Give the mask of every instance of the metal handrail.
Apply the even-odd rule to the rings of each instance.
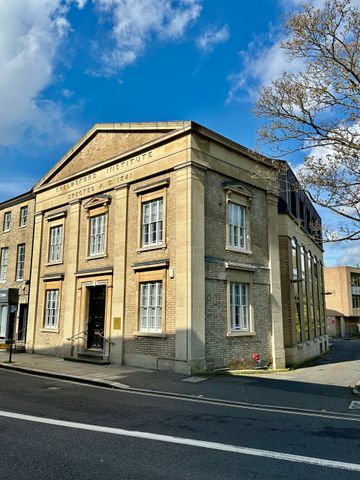
[[[97,334],[93,335],[101,338],[110,344],[114,345],[115,343],[110,340],[104,336],[104,335],[100,333],[95,333]]]
[[[85,336],[86,337],[88,333],[88,330],[84,330],[82,331],[77,333],[69,337],[67,337],[67,340],[72,341],[79,339],[86,340]]]

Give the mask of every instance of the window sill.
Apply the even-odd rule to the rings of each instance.
[[[137,249],[137,253],[139,253],[156,250],[165,249],[167,248],[167,245],[165,244],[158,244],[156,245],[148,246],[139,248]]]
[[[96,259],[107,258],[107,254],[100,254],[96,255],[90,256],[85,257],[85,261],[94,260]]]
[[[166,338],[167,335],[163,333],[150,332],[146,332],[139,331],[135,332],[133,334],[134,337],[149,337]]]
[[[19,229],[23,229],[27,227],[27,224],[23,225],[21,225],[20,224]]]
[[[251,336],[255,336],[256,334],[256,332],[252,331],[243,331],[239,332],[227,332],[226,336],[229,337],[238,337]]]
[[[59,333],[60,331],[59,329],[43,328],[39,330],[43,333]]]
[[[6,229],[8,230],[3,230],[3,233],[8,233],[12,230],[10,229]]]
[[[251,250],[244,248],[236,247],[226,246],[225,250],[227,251],[231,251],[239,253],[242,253],[250,255],[253,253],[252,250]]]
[[[47,267],[47,266],[51,266],[62,265],[63,263],[63,261],[55,261],[57,262],[53,261],[55,262],[48,262],[44,265]]]

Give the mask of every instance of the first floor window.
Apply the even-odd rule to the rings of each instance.
[[[243,206],[233,203],[228,203],[227,209],[228,239],[228,246],[235,248],[246,248],[246,217],[245,219],[246,210]]]
[[[1,281],[5,282],[7,278],[8,262],[8,259],[9,251],[8,247],[6,247],[1,249],[0,271],[0,281]]]
[[[236,283],[230,283],[230,310],[231,330],[235,332],[249,331],[249,299],[248,284]]]
[[[28,206],[23,206],[25,207],[21,207],[20,212],[20,217],[19,226],[22,227],[26,226],[27,225],[28,217]]]
[[[25,255],[25,244],[20,244],[19,246],[18,244],[17,261],[17,268],[16,279],[19,280],[23,280],[24,276]]]
[[[49,257],[48,259],[49,263],[58,262],[62,261],[61,260],[62,246],[62,225],[58,225],[50,228],[50,232],[49,253]]]
[[[162,331],[162,282],[149,282],[140,284],[140,331],[148,332],[161,333]]]
[[[89,255],[92,256],[97,255],[104,254],[105,250],[105,214],[91,217],[90,222],[90,228],[89,251]]]
[[[162,243],[163,237],[163,198],[158,199],[143,203],[142,208],[142,246],[147,246],[158,245]]]
[[[5,212],[4,216],[3,231],[9,231],[11,227],[11,212]]]
[[[44,328],[57,329],[58,318],[59,304],[59,289],[54,289],[52,290],[47,290],[46,293],[45,317]]]

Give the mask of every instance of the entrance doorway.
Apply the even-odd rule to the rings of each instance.
[[[89,349],[98,349],[103,350],[104,321],[105,317],[106,289],[106,285],[100,285],[102,286],[89,287],[89,305],[88,324],[87,347]]]
[[[28,311],[28,305],[26,304],[20,304],[20,308],[19,315],[18,325],[17,340],[21,342],[25,342],[26,340],[27,321]]]

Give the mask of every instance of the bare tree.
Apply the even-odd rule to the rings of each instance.
[[[297,172],[299,179],[313,201],[340,216],[337,233],[332,239],[360,240],[360,234],[360,10],[349,0],[327,0],[321,8],[316,8],[310,3],[305,3],[299,12],[288,17],[285,22],[286,40],[281,45],[290,59],[299,59],[303,66],[299,73],[283,72],[278,79],[262,89],[255,110],[257,116],[267,119],[267,124],[259,132],[259,137],[262,142],[273,147],[280,156],[299,151],[305,151],[306,155],[303,166]]]

